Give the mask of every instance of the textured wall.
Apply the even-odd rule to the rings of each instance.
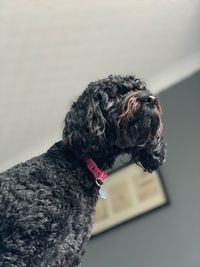
[[[123,226],[119,227],[92,240],[89,245],[86,256],[83,263],[83,267],[100,267],[104,266],[115,267],[167,267],[171,266],[182,267],[198,267],[200,260],[199,248],[200,246],[200,210],[199,206],[200,200],[200,179],[199,172],[200,156],[199,158],[200,144],[199,140],[200,134],[199,112],[200,86],[200,72],[159,95],[163,106],[165,128],[165,132],[168,143],[168,159],[162,170],[164,178],[171,200],[171,205],[134,221],[132,221]]]

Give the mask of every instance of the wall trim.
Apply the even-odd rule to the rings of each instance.
[[[194,74],[196,72],[200,71],[200,51],[191,56],[182,60],[175,64],[165,71],[161,72],[157,75],[152,78],[147,79],[146,83],[150,89],[153,93],[159,93],[163,91]]]

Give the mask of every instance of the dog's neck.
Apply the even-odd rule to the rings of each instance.
[[[70,148],[67,144],[61,141],[60,141],[56,143],[48,150],[48,154],[52,154],[54,158],[60,158],[60,161],[61,160],[65,159],[68,163],[68,159],[69,160],[75,163],[73,164],[80,165],[87,167],[87,168],[90,173],[92,172],[90,167],[93,167],[88,163],[94,163],[93,166],[96,165],[96,169],[94,170],[93,174],[95,177],[95,172],[102,171],[102,175],[105,175],[104,171],[111,168],[113,166],[115,159],[119,154],[118,150],[114,148],[112,149],[108,149],[104,151],[97,153],[97,156],[92,155],[88,155],[80,157],[78,153]]]
[[[120,149],[115,146],[111,147],[107,147],[104,149],[102,148],[97,151],[87,154],[83,154],[81,157],[80,154],[82,154],[81,151],[75,151],[77,150],[72,148],[65,140],[64,142],[60,141],[67,150],[70,149],[77,158],[82,160],[84,162],[87,160],[85,159],[90,159],[94,161],[95,163],[99,168],[104,170],[112,168],[113,164],[114,164],[115,160],[122,152]]]
[[[79,157],[65,144],[61,141],[60,141],[56,143],[47,151],[46,156],[50,158],[56,164],[58,164],[63,167],[64,171],[65,169],[69,171],[70,169],[76,174],[81,172],[84,175],[75,175],[76,179],[69,182],[73,183],[76,180],[76,184],[78,180],[79,185],[80,184],[85,188],[96,188],[95,192],[97,192],[98,188],[97,184],[95,182],[95,178],[93,174],[87,169],[87,165],[86,162]],[[90,179],[93,175],[94,179]]]
[[[113,148],[108,148],[103,151],[100,151],[94,155],[89,156],[89,158],[90,158],[95,162],[98,167],[104,170],[111,169],[114,163],[116,158],[121,154],[121,150],[115,147],[111,147]]]

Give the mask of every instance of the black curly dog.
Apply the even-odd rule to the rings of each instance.
[[[0,266],[5,267],[42,267],[79,266],[84,251],[91,234],[95,207],[99,191],[99,186],[93,175],[87,166],[86,159],[92,159],[101,170],[111,168],[117,156],[126,153],[130,154],[134,162],[142,166],[144,170],[150,172],[158,168],[165,161],[166,148],[162,133],[161,109],[158,99],[147,90],[144,83],[132,76],[112,76],[91,83],[73,105],[66,116],[63,134],[63,140],[55,144],[45,153],[23,163],[17,165],[0,174]]]

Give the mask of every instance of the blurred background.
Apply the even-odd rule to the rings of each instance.
[[[168,142],[168,160],[161,170],[171,202],[169,206],[136,220],[134,220],[98,236],[90,241],[82,267],[119,267],[163,267],[174,266],[178,267],[199,266],[200,258],[199,250],[200,244],[200,183],[199,166],[200,136],[199,109],[200,89],[200,0],[116,0],[86,1],[58,0],[20,0],[16,1],[0,0],[0,149],[0,171],[20,162],[46,151],[53,143],[61,139],[64,116],[71,104],[85,88],[89,82],[113,74],[134,74],[146,82],[151,91],[159,95],[162,104],[166,138]]]

